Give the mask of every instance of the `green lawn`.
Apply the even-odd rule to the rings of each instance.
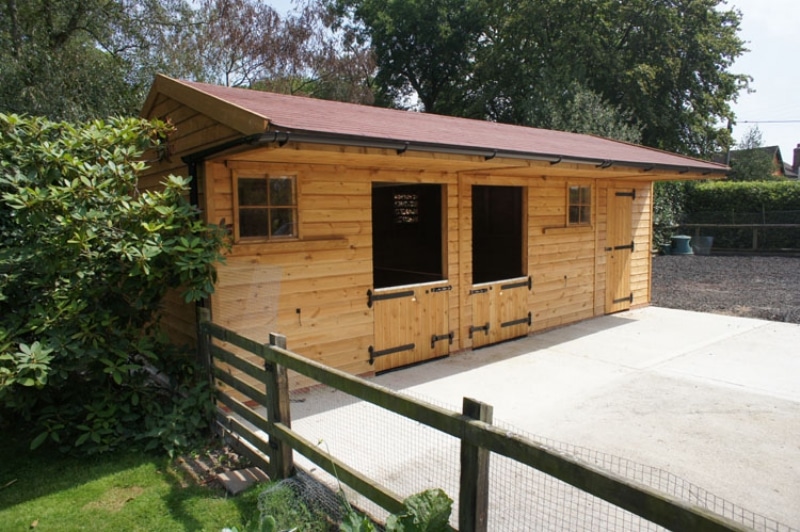
[[[90,457],[66,457],[54,450],[41,448],[34,452],[28,451],[26,442],[21,442],[12,434],[3,433],[0,437],[0,530],[7,531],[138,531],[219,531],[224,527],[237,527],[240,531],[258,521],[257,497],[262,488],[254,487],[233,499],[224,492],[194,485],[169,459],[140,453],[122,452]]]

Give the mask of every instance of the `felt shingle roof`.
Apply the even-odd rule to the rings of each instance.
[[[725,173],[729,168],[723,164],[696,159],[664,151],[588,135],[504,124],[494,122],[398,110],[279,94],[172,79],[159,76],[153,90],[160,84],[175,85],[185,94],[187,89],[205,97],[205,109],[215,101],[239,113],[249,113],[254,118],[262,119],[266,127],[263,132],[279,131],[323,135],[335,138],[403,143],[452,149],[479,150],[525,158],[553,157],[584,162],[610,162],[644,167],[651,166],[716,173]],[[255,131],[242,132],[250,135]]]

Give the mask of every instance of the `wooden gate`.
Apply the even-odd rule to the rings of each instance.
[[[384,371],[448,355],[453,336],[449,328],[449,295],[452,288],[447,282],[441,282],[382,289],[368,292],[368,304],[374,310],[374,331],[375,343],[370,348],[370,360],[376,372]]]
[[[632,204],[635,197],[635,189],[624,189],[609,187],[608,192],[607,236],[605,251],[606,255],[606,293],[605,310],[607,314],[629,309],[633,301],[633,295],[631,289],[631,259],[634,248],[632,233]]]
[[[473,324],[469,330],[473,348],[496,343],[506,340],[527,335],[531,324],[531,314],[528,309],[528,294],[531,288],[531,277],[526,277],[476,285],[470,290],[470,298],[472,306]]]

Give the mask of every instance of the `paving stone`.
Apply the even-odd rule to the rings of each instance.
[[[251,486],[256,483],[269,481],[269,477],[258,466],[245,469],[225,472],[217,475],[218,480],[231,495],[237,495]]]

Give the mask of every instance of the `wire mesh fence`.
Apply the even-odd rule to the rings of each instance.
[[[687,214],[684,223],[691,223],[695,224],[702,223],[731,224],[800,224],[800,210],[771,210],[737,211],[732,209],[728,211],[719,211],[695,212]]]
[[[323,449],[404,498],[429,488],[443,488],[454,500],[451,524],[457,526],[460,465],[460,440],[371,404],[356,400],[339,391],[321,386],[292,393],[292,425],[294,430],[318,444]],[[488,530],[664,530],[658,526],[546,474],[493,452],[490,461]],[[714,512],[753,530],[787,532],[794,529],[715,495],[667,471],[637,463],[618,456],[529,434],[497,419],[494,424],[509,433],[525,437],[552,449]],[[388,512],[356,493],[345,489],[346,496],[354,505],[380,521],[385,519]],[[339,488],[338,480],[299,456],[295,462],[335,492]],[[455,407],[414,394],[400,392],[408,396],[448,410],[461,411]]]
[[[800,210],[769,211],[765,210],[744,212],[731,210],[730,211],[696,212],[688,214],[679,226],[672,228],[677,232],[698,236],[712,237],[716,249],[748,250],[800,250]]]

